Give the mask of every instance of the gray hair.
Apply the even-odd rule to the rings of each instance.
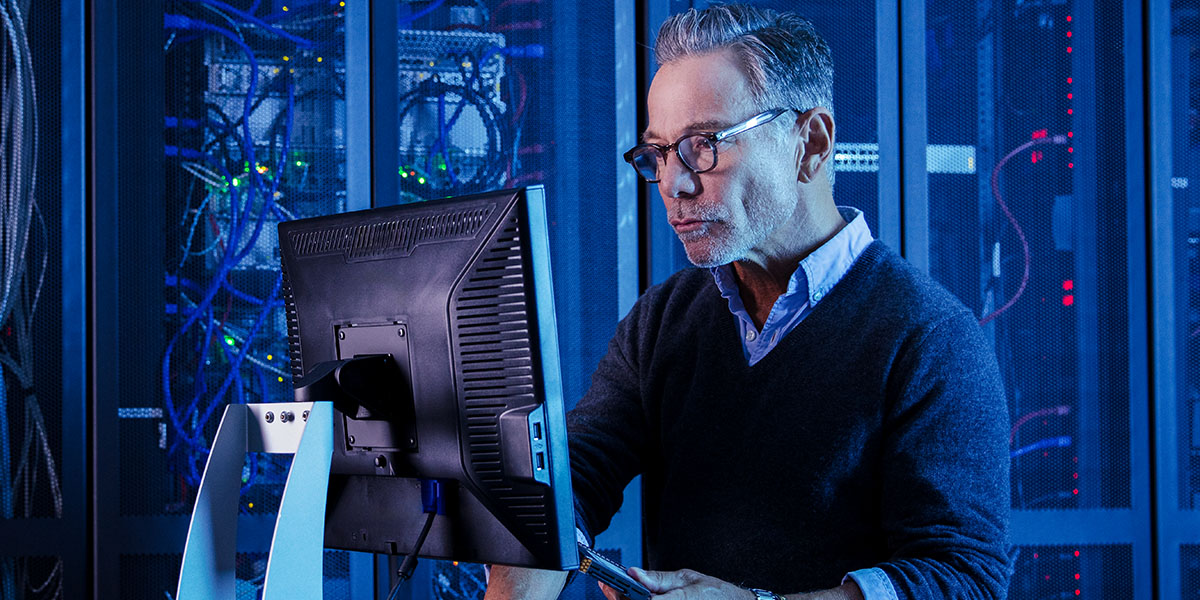
[[[660,66],[678,59],[730,48],[749,83],[753,99],[760,109],[791,108],[803,111],[822,105],[832,113],[833,63],[829,47],[809,21],[793,13],[734,4],[712,6],[701,11],[693,9],[670,16],[659,29],[655,49],[656,60]],[[833,179],[833,159],[826,164],[832,185]]]

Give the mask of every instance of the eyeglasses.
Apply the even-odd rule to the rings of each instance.
[[[716,132],[687,134],[667,146],[650,143],[639,144],[625,153],[623,157],[647,182],[654,183],[659,182],[659,166],[665,164],[668,153],[673,150],[684,165],[694,173],[704,173],[717,167],[717,144],[733,136],[769,122],[793,109],[779,108],[757,114],[740,123]]]

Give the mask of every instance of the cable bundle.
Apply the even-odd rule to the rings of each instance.
[[[51,451],[43,415],[35,391],[32,336],[34,320],[48,262],[45,224],[36,202],[38,139],[37,93],[27,29],[28,1],[4,0],[0,18],[3,22],[3,43],[0,47],[0,66],[3,70],[3,91],[0,136],[0,311],[4,334],[0,340],[0,426],[0,518],[34,517],[34,494],[42,484],[48,488],[55,517],[62,517],[63,500],[56,461]],[[42,582],[34,584],[26,564],[19,571],[14,560],[0,561],[0,596],[14,599],[19,591],[56,598],[62,595],[61,561],[57,560]],[[14,414],[22,414],[24,426],[21,436],[13,440],[9,417]],[[20,448],[16,469],[12,472],[12,450]],[[12,410],[11,402],[21,402],[21,409]]]
[[[266,85],[268,89],[281,81],[286,89],[286,108],[275,118],[269,159],[260,163],[250,125],[252,114],[264,100],[258,97],[259,62],[243,35],[242,25],[249,24],[260,34],[273,35],[306,48],[315,45],[251,14],[215,0],[197,0],[203,8],[222,17],[231,28],[186,15],[166,14],[165,25],[174,41],[177,32],[188,32],[192,41],[215,35],[236,45],[249,65],[249,79],[240,118],[235,122],[213,104],[207,106],[212,119],[167,118],[167,127],[205,127],[211,137],[201,150],[167,145],[166,155],[183,159],[181,167],[209,187],[201,204],[185,216],[186,239],[177,268],[166,276],[166,286],[177,289],[181,303],[168,305],[168,313],[178,314],[182,320],[168,341],[161,365],[162,387],[169,430],[168,456],[183,485],[198,486],[209,448],[204,434],[216,411],[229,402],[248,402],[243,371],[247,366],[263,402],[269,398],[266,369],[286,376],[286,370],[276,368],[250,353],[259,332],[274,312],[281,308],[281,279],[277,274],[269,294],[262,299],[236,287],[230,277],[249,260],[269,221],[290,219],[290,213],[276,202],[282,195],[279,188],[290,145],[296,97],[294,79],[287,72]],[[235,301],[255,315],[249,327],[241,328],[228,320]],[[187,278],[183,272],[192,257],[205,257],[208,263],[201,281]],[[199,251],[192,250],[197,229],[210,228],[214,242]],[[259,470],[255,454],[244,476],[244,490],[252,486]],[[280,128],[282,142],[276,155],[274,142]],[[215,390],[208,387],[209,378],[221,381]],[[185,355],[187,360],[175,361],[177,352]],[[224,228],[216,216],[221,211]]]

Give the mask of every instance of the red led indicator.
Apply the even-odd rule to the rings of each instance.
[[[1073,132],[1071,131],[1069,131],[1067,135],[1069,139],[1070,138],[1073,138]]]
[[[1073,477],[1074,479],[1078,479],[1079,476],[1078,473],[1073,473]]]
[[[1067,35],[1068,38],[1072,37],[1072,35],[1073,35],[1071,31],[1067,31],[1066,35]]]
[[[1069,153],[1073,153],[1073,147],[1068,147],[1068,151]]]
[[[1072,168],[1072,170],[1074,166],[1073,163],[1068,163],[1068,168]]]
[[[1063,289],[1064,290],[1069,291],[1073,289],[1073,280],[1064,280],[1062,285]]]
[[[1072,21],[1072,18],[1069,14],[1066,18],[1067,23]]]
[[[1078,495],[1079,492],[1077,488],[1072,490],[1074,495]]]
[[[1074,553],[1075,558],[1080,556],[1080,551],[1076,550]]]
[[[1035,130],[1031,135],[1031,139],[1043,139],[1048,137],[1048,130],[1046,129]]]
[[[1073,49],[1071,46],[1068,46],[1066,49],[1066,50],[1068,53],[1072,53]]]
[[[1039,558],[1039,554],[1037,553],[1034,554],[1034,559],[1038,559]]]
[[[1081,576],[1080,575],[1079,573],[1078,573],[1074,576],[1076,580],[1079,580]]]
[[[1070,115],[1074,114],[1073,113],[1073,109],[1069,108],[1068,107],[1067,112]]]
[[[1073,99],[1073,95],[1072,93],[1068,93],[1067,96],[1068,99]]]
[[[1050,575],[1045,575],[1045,580],[1048,581],[1050,580]]]
[[[1078,589],[1075,590],[1075,595],[1079,596],[1081,593],[1082,592]]]
[[[1074,303],[1074,295],[1067,295],[1063,297],[1062,302],[1064,306],[1072,306]]]
[[[1067,79],[1067,83],[1070,84],[1074,83],[1073,82],[1073,78],[1072,77],[1068,77]]]

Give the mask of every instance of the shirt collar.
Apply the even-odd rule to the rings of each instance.
[[[788,297],[798,294],[805,294],[810,307],[816,305],[846,273],[860,254],[873,240],[863,212],[855,208],[838,206],[839,213],[847,223],[837,234],[806,257],[789,279],[788,288],[783,296]],[[729,309],[736,314],[745,311],[732,265],[727,264],[710,268],[718,289],[729,304]]]

